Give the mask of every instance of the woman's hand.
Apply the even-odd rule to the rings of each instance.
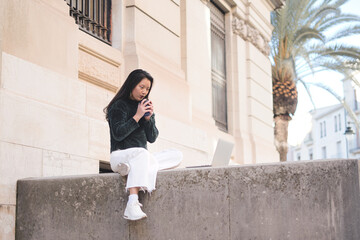
[[[143,99],[138,105],[137,111],[133,118],[137,122],[143,117],[146,112],[149,112],[150,114],[149,116],[145,117],[146,121],[147,119],[148,121],[153,113],[153,108],[152,103],[151,101],[147,99]]]
[[[149,105],[147,107],[147,111],[149,114],[149,115],[144,117],[146,121],[149,121],[151,116],[152,116],[154,111],[152,101],[150,100],[148,100],[145,105]]]

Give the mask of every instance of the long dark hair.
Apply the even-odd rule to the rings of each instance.
[[[126,80],[118,92],[110,102],[103,110],[106,115],[106,120],[108,120],[108,111],[111,107],[117,100],[122,99],[124,100],[129,98],[132,91],[144,78],[147,78],[151,83],[149,91],[145,98],[148,98],[149,95],[153,84],[153,78],[149,73],[144,70],[140,69],[136,69],[129,74]]]

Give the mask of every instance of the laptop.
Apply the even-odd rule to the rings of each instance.
[[[210,165],[189,166],[185,168],[192,168],[209,167],[213,167],[226,166],[229,164],[231,155],[233,148],[234,144],[230,142],[226,141],[222,139],[219,139],[217,143],[216,149],[211,163]]]

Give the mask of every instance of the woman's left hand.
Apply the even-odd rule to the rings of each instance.
[[[146,111],[150,113],[149,115],[144,117],[146,121],[149,121],[151,116],[153,115],[154,111],[153,105],[151,100],[149,100],[146,102],[147,103],[145,104],[150,106],[147,106],[147,110],[148,110],[150,111]]]

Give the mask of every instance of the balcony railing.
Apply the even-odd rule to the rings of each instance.
[[[70,9],[69,13],[75,20],[76,24],[78,24],[80,29],[85,32],[93,36],[110,45],[111,45],[111,0],[65,0],[68,5],[69,5]]]

